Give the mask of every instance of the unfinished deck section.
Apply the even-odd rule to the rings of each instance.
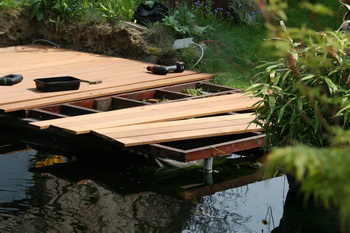
[[[25,112],[25,117],[39,120],[31,123],[32,130],[43,132],[47,131],[54,132],[56,136],[67,135],[77,138],[81,135],[111,143],[116,151],[126,147],[130,150],[144,151],[155,156],[169,158],[184,162],[202,159],[209,161],[214,157],[262,146],[264,137],[259,126],[251,123],[254,118],[250,111],[256,107],[256,102],[260,100],[243,94],[238,90],[225,90],[221,93],[195,96],[174,91],[183,86],[192,87],[194,82],[210,79],[214,75],[188,71],[163,75],[150,74],[145,68],[150,64],[138,61],[55,48],[39,45],[17,46],[19,47],[0,48],[0,54],[4,59],[0,59],[0,76],[11,74],[21,74],[25,78],[22,82],[12,86],[0,86],[2,97],[0,101],[0,115],[15,115],[20,112]],[[36,89],[34,79],[60,76],[72,76],[82,80],[93,81],[102,80],[100,84],[90,84],[81,82],[79,90],[50,92],[41,92]],[[169,94],[169,101],[154,104],[146,103],[139,101],[149,95],[145,92],[157,94],[162,98]],[[97,105],[103,104],[96,109],[91,107],[93,102]],[[114,107],[103,106],[105,102],[110,102]],[[191,149],[181,145],[184,143],[191,144]],[[172,143],[178,143],[179,147],[171,148]],[[193,145],[200,145],[194,149]],[[205,83],[199,84],[204,87]]]
[[[155,75],[147,72],[146,67],[151,64],[133,60],[106,56],[55,48],[39,45],[28,45],[15,47],[0,48],[0,76],[11,74],[20,74],[25,78],[22,82],[12,86],[0,86],[0,90],[2,97],[0,100],[0,112],[9,112],[66,102],[97,97],[146,89],[193,81],[209,79],[214,75],[188,71],[163,75]],[[102,84],[95,84],[81,83],[79,90],[52,92],[41,92],[36,90],[34,79],[38,78],[53,77],[59,76],[72,76],[79,79],[92,81],[101,80]]]
[[[205,97],[183,101],[172,102],[131,108],[66,118],[35,122],[31,125],[43,130],[52,127],[68,131],[75,134],[83,134],[92,132],[115,141],[120,145],[126,147],[143,145],[157,143],[208,137],[261,131],[261,128],[256,125],[251,123],[255,117],[251,113],[216,116],[219,114],[248,110],[256,107],[254,105],[259,99],[239,93],[216,96]]]
[[[254,119],[253,114],[247,113],[249,114],[239,114],[207,117],[173,121],[168,122],[150,123],[126,126],[105,128],[106,129],[97,129],[92,132],[107,137],[114,140],[118,143],[125,147],[135,146],[158,143],[191,139],[226,135],[261,131],[261,127],[251,123]]]

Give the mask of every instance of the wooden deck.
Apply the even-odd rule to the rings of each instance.
[[[13,74],[21,74],[25,78],[22,82],[13,86],[0,86],[2,97],[0,101],[0,110],[3,115],[21,110],[45,113],[44,106],[49,109],[52,105],[107,96],[116,94],[167,86],[212,78],[213,75],[188,71],[163,75],[155,75],[146,71],[147,63],[120,58],[85,53],[36,45],[13,47],[0,49],[0,54],[4,59],[0,59],[0,75]],[[50,128],[58,133],[62,132],[76,134],[90,134],[113,142],[122,147],[128,147],[203,138],[250,133],[247,140],[243,137],[235,140],[228,152],[215,153],[210,151],[210,156],[218,156],[246,148],[252,148],[261,145],[262,137],[256,138],[252,133],[261,131],[260,127],[250,122],[255,118],[249,111],[258,106],[254,105],[259,99],[239,93],[230,93],[211,96],[203,96],[129,108],[103,112],[91,109],[92,114],[68,117],[60,114],[52,114],[61,119],[37,121],[30,124],[35,128],[43,131]],[[41,92],[35,89],[34,78],[73,76],[80,79],[93,81],[101,79],[102,84],[93,84],[81,83],[79,90],[51,92]],[[210,157],[208,155],[203,156],[191,155],[187,157],[170,155],[165,157],[175,157],[179,160],[187,161]],[[252,143],[247,146],[250,136]],[[228,148],[226,144],[222,144],[223,148]],[[75,106],[83,111],[83,107]]]
[[[151,88],[199,80],[204,80],[213,77],[213,75],[189,71],[164,75],[155,75],[146,71],[147,63],[120,58],[93,54],[54,48],[38,45],[23,46],[4,48],[0,48],[0,76],[11,74],[21,74],[25,78],[22,82],[13,86],[0,86],[0,90],[2,97],[0,100],[0,111],[4,112],[8,112],[77,100],[90,98]],[[81,83],[79,90],[55,92],[41,92],[37,91],[33,80],[37,78],[52,77],[57,76],[73,76],[80,79],[93,81],[94,80],[101,80],[102,84],[93,84]]]
[[[230,112],[248,110],[254,108],[257,99],[238,93],[210,97],[206,97],[184,101],[151,105],[118,110],[66,118],[35,122],[31,124],[41,129],[46,129],[52,127],[63,129],[76,134],[90,133],[92,131],[101,135],[114,139],[124,146],[131,146],[149,144],[163,142],[197,138],[249,132],[261,131],[260,127],[249,123],[255,118],[250,114],[242,114],[223,116],[214,116],[216,115]],[[205,118],[197,118],[184,121],[178,121],[181,119],[187,119],[201,116],[212,116]],[[155,122],[166,122],[164,123],[153,123]]]

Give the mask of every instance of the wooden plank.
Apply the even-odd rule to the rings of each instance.
[[[9,112],[24,109],[34,108],[49,105],[90,98],[92,98],[110,95],[128,92],[144,89],[154,88],[157,87],[164,86],[186,82],[196,81],[208,79],[214,76],[210,74],[195,74],[193,75],[181,76],[177,76],[167,79],[162,79],[151,81],[144,83],[136,83],[128,85],[122,86],[118,86],[107,88],[100,90],[89,90],[84,92],[66,91],[64,95],[54,96],[50,98],[38,99],[23,101],[21,102],[4,104],[0,105],[0,109],[4,112]]]
[[[54,96],[60,96],[65,95],[68,93],[83,93],[87,91],[108,89],[112,87],[120,86],[124,86],[132,84],[139,84],[146,83],[152,81],[162,80],[165,78],[163,76],[150,74],[142,68],[138,68],[140,69],[129,70],[125,73],[121,71],[116,75],[116,69],[98,71],[91,73],[88,75],[75,75],[75,77],[79,79],[90,80],[101,80],[103,83],[96,85],[89,85],[83,82],[79,90],[68,91],[50,92],[43,92],[35,90],[35,83],[33,82],[26,86],[17,86],[16,90],[15,86],[7,87],[3,90],[0,88],[4,96],[6,94],[7,98],[1,99],[0,102],[0,107],[4,104],[10,103],[21,102],[29,99],[32,100],[46,98],[50,98]],[[179,73],[168,75],[166,81],[174,78],[198,73],[196,72],[187,71],[183,73]],[[21,88],[24,91],[18,92]],[[58,76],[56,75],[47,75],[50,76]]]
[[[130,73],[125,73],[121,72],[117,75],[112,74],[112,76],[109,74],[105,75],[105,72],[111,73],[115,73],[115,70],[110,71],[106,71],[100,71],[93,75],[73,76],[79,79],[88,80],[101,80],[103,83],[96,85],[89,85],[85,83],[81,83],[79,90],[68,91],[48,92],[43,92],[36,90],[34,80],[27,86],[18,86],[16,90],[16,88],[8,88],[3,90],[2,93],[8,97],[8,98],[0,100],[0,105],[11,103],[20,102],[25,101],[29,99],[33,100],[35,99],[50,98],[56,96],[66,95],[68,93],[83,93],[87,91],[108,89],[112,87],[117,87],[135,84],[139,84],[146,83],[151,81],[155,81],[164,79],[165,78],[158,75],[152,75],[142,70],[128,71]],[[169,76],[167,80],[188,75],[197,74],[193,72],[185,72],[185,73]],[[57,76],[55,75],[50,75],[50,77]]]
[[[47,47],[48,46],[31,45],[12,48],[1,49],[0,54],[8,58],[0,60],[0,74],[19,73],[24,76],[24,80],[20,83],[13,86],[0,86],[2,97],[0,101],[0,111],[7,112],[53,104],[113,94],[181,83],[191,81],[196,81],[211,78],[212,75],[204,75],[191,71],[186,71],[182,73],[170,74],[166,76],[154,75],[146,71],[146,67],[149,63],[99,55]],[[65,76],[66,75],[72,75],[78,78],[86,80],[103,80],[102,84],[94,85],[89,85],[82,82],[80,90],[44,93],[37,91],[33,79],[43,77]],[[186,77],[190,75],[195,75],[197,76]]]
[[[82,122],[87,123],[94,122],[97,120],[105,121],[109,119],[116,119],[119,115],[118,119],[122,119],[127,118],[133,115],[138,115],[142,112],[147,112],[145,111],[153,112],[158,111],[161,113],[167,112],[175,109],[177,112],[177,109],[186,106],[190,106],[190,108],[195,108],[204,104],[206,108],[207,107],[216,106],[221,103],[228,101],[232,103],[237,101],[237,99],[242,98],[245,100],[252,97],[248,96],[244,99],[244,95],[240,93],[231,94],[218,96],[206,97],[184,101],[157,104],[137,107],[106,112],[91,115],[87,116],[79,116],[65,120],[55,120],[36,122],[31,124],[41,129],[45,129],[54,124],[58,126],[67,123],[76,123],[78,124]],[[258,101],[255,98],[254,101]]]
[[[197,118],[182,120],[163,122],[133,125],[94,130],[94,132],[111,138],[120,138],[158,134],[193,130],[214,128],[235,125],[249,124],[255,117],[250,113],[246,113],[244,114],[240,114]]]
[[[114,119],[107,122],[102,120],[99,120],[94,123],[88,124],[79,124],[78,126],[74,125],[69,127],[60,125],[53,124],[53,126],[65,129],[72,132],[76,134],[81,134],[88,133],[92,130],[117,126],[137,124],[153,122],[164,121],[176,120],[190,118],[195,117],[212,115],[225,113],[233,111],[239,111],[246,110],[250,109],[252,105],[257,101],[254,100],[252,101],[248,101],[245,103],[232,103],[232,105],[224,105],[212,107],[197,108],[190,111],[186,110],[182,111],[178,111],[168,112],[164,113],[164,111],[152,112],[145,117],[145,113],[141,111],[139,114],[133,117],[126,118],[114,120]]]
[[[41,62],[39,66],[37,63],[34,67],[22,66],[17,66],[14,68],[8,67],[4,67],[0,68],[1,74],[12,73],[22,74],[24,77],[23,84],[28,83],[32,84],[33,78],[38,78],[52,76],[73,76],[77,74],[85,75],[83,73],[89,73],[95,71],[99,71],[106,69],[119,69],[117,70],[129,69],[135,66],[145,66],[142,62],[126,61],[119,62],[114,59],[88,58],[83,58],[71,60],[65,60],[61,62],[53,61]],[[19,87],[17,85],[13,87]]]
[[[250,107],[245,105],[249,100],[245,99],[237,102],[232,102],[232,100],[228,100],[220,102],[198,103],[191,101],[181,101],[178,105],[169,103],[170,104],[163,104],[159,107],[163,108],[144,108],[140,107],[132,111],[117,111],[112,116],[94,118],[98,116],[96,116],[91,119],[85,119],[81,121],[69,121],[65,123],[53,124],[53,125],[65,128],[68,128],[73,126],[76,127],[88,125],[93,125],[97,123],[101,123],[109,124],[112,122],[117,122],[131,121],[135,118],[143,118],[147,121],[149,117],[154,117],[154,115],[171,116],[172,113],[174,116],[182,114],[183,115],[190,114],[197,111],[200,112],[204,110],[214,114],[219,114],[219,113],[215,113],[216,109],[223,109],[224,112],[219,112],[224,113],[230,112],[229,109],[233,108],[235,109],[240,108],[247,109]],[[132,114],[129,113],[132,112]]]
[[[215,128],[203,129],[188,131],[168,133],[152,134],[153,135],[137,136],[128,138],[113,138],[120,144],[125,147],[135,146],[173,141],[186,140],[200,138],[227,135],[254,132],[262,131],[262,128],[254,124],[242,124],[244,125],[239,125],[219,127]]]
[[[184,127],[188,126],[190,127],[195,124],[206,124],[217,123],[223,121],[229,121],[243,119],[247,119],[252,120],[255,118],[253,113],[243,113],[241,114],[232,114],[217,116],[187,119],[174,121],[161,122],[146,124],[141,124],[124,126],[114,127],[107,128],[94,130],[94,134],[95,133],[106,135],[110,135],[113,134],[113,138],[116,134],[131,135],[136,134],[140,135],[140,131],[148,131],[145,133],[149,134],[154,129],[174,127]]]

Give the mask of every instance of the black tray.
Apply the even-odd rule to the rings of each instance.
[[[49,92],[56,91],[75,90],[79,89],[81,80],[70,76],[63,76],[59,77],[54,77],[44,78],[34,79],[34,80],[36,84],[36,88],[41,91]]]

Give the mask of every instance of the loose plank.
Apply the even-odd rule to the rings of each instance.
[[[202,129],[207,129],[212,128],[223,127],[233,125],[238,125],[247,124],[254,120],[254,115],[250,113],[245,113],[243,114],[239,114],[207,117],[173,121],[152,123],[124,126],[101,129],[94,130],[93,133],[102,135],[107,136],[111,138],[123,138],[128,137],[143,136],[147,135],[168,133]]]
[[[125,147],[136,146],[150,144],[166,142],[184,140],[209,137],[229,135],[236,134],[252,132],[258,132],[262,130],[261,127],[254,124],[245,124],[241,125],[236,125],[213,128],[194,130],[188,131],[188,130],[180,132],[167,133],[163,133],[150,135],[140,136],[121,138],[114,138],[118,143]]]
[[[85,123],[94,122],[98,120],[103,121],[110,119],[116,119],[116,117],[127,118],[140,113],[148,111],[151,112],[160,111],[161,113],[168,112],[168,110],[181,108],[185,106],[189,106],[192,108],[194,108],[204,104],[209,107],[214,106],[227,101],[232,102],[238,101],[236,100],[245,96],[240,93],[224,95],[219,96],[205,97],[190,100],[174,102],[166,103],[168,102],[157,104],[124,109],[87,115],[71,117],[66,119],[59,119],[36,122],[31,124],[41,129],[47,129],[50,125],[65,126],[66,123],[75,124],[79,125],[79,123],[83,122]],[[250,99],[252,96],[247,96],[246,98]]]
[[[243,103],[237,102],[230,105],[222,105],[211,107],[198,108],[191,110],[184,110],[180,111],[168,112],[164,113],[163,111],[153,112],[145,117],[145,113],[141,111],[138,115],[132,118],[128,118],[113,120],[107,122],[100,120],[92,124],[87,124],[75,126],[74,125],[69,127],[67,126],[63,127],[58,125],[53,124],[53,126],[61,128],[67,130],[76,134],[81,134],[88,133],[92,130],[112,127],[124,125],[140,124],[152,122],[166,121],[183,119],[195,117],[212,115],[225,113],[233,111],[239,111],[253,109],[252,105],[257,102],[255,100],[251,100]]]

